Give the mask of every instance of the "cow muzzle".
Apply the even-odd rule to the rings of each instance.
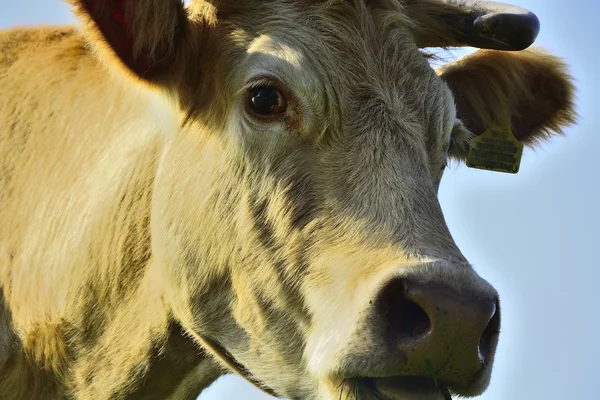
[[[462,294],[450,287],[440,283],[419,283],[399,278],[391,281],[383,290],[378,300],[379,311],[385,322],[387,339],[407,354],[411,354],[416,363],[420,357],[424,361],[439,358],[436,354],[447,353],[448,363],[454,358],[453,369],[457,374],[470,374],[487,362],[493,347],[493,339],[499,332],[500,312],[497,298]]]
[[[452,393],[464,396],[478,395],[485,390],[488,384],[500,329],[500,310],[497,292],[470,268],[464,267],[451,274],[446,270],[441,274],[427,274],[426,279],[419,272],[409,275],[397,276],[387,280],[380,288],[370,306],[362,327],[363,333],[355,335],[371,342],[368,346],[361,345],[358,339],[353,339],[352,348],[369,350],[348,355],[347,364],[358,368],[345,376],[356,380],[364,387],[392,399],[449,399]]]

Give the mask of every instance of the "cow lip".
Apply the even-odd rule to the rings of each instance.
[[[376,378],[374,377],[361,379],[364,385],[370,388],[381,396],[386,400],[451,400],[452,396],[447,386],[442,382],[434,382],[432,378],[416,376],[393,376],[395,377]]]

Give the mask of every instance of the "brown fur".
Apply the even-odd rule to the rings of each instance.
[[[132,73],[134,77],[157,79],[174,62],[178,51],[176,45],[182,42],[176,39],[185,34],[185,13],[182,3],[177,0],[145,0],[141,2],[116,2],[100,0],[89,0],[79,1],[73,0],[74,11],[81,21],[83,26],[83,32],[95,51],[99,54],[100,59],[109,63],[114,62],[116,55]],[[115,21],[115,13],[122,14],[123,21]]]
[[[453,91],[458,111],[457,116],[466,124],[466,128],[475,134],[482,134],[495,119],[502,119],[504,112],[511,117],[512,130],[516,137],[524,143],[531,144],[550,137],[556,133],[562,133],[562,127],[575,123],[576,117],[574,111],[574,88],[572,84],[572,77],[568,74],[566,66],[561,59],[549,55],[538,48],[513,53],[485,50],[478,51],[471,55],[442,67],[437,71]],[[453,156],[459,158],[466,158],[466,153],[458,150]]]
[[[515,132],[522,141],[530,144],[573,121],[573,89],[563,63],[539,50],[515,53],[479,52],[434,72],[417,48],[418,37],[436,37],[422,29],[413,9],[398,1],[277,1],[277,10],[266,8],[263,2],[196,1],[185,11],[179,1],[153,1],[124,3],[125,24],[115,21],[111,3],[72,1],[84,28],[18,28],[0,34],[0,399],[191,399],[226,371],[235,370],[258,385],[290,398],[336,398],[344,377],[373,375],[391,352],[377,337],[369,301],[392,275],[416,274],[423,279],[441,280],[458,291],[496,292],[472,270],[450,237],[436,197],[453,128],[464,144],[498,113],[511,113]],[[275,74],[296,105],[283,122],[259,125],[246,116],[242,100],[249,79],[266,72]],[[489,378],[490,366],[479,383],[462,391],[466,396],[482,392]],[[440,380],[459,379],[451,369],[439,369]],[[428,374],[415,366],[411,374]]]

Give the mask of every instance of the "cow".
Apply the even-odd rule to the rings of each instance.
[[[221,375],[235,372],[267,393],[292,399],[443,399],[481,395],[489,384],[500,327],[500,305],[497,291],[474,271],[451,237],[436,195],[447,162],[468,160],[472,144],[494,125],[508,129],[521,144],[535,145],[575,122],[573,82],[563,60],[531,45],[539,32],[539,21],[531,11],[488,1],[398,0],[191,0],[70,0],[80,26],[15,28],[0,32],[0,399],[193,399]],[[433,48],[472,46],[481,50],[435,69],[431,65]]]

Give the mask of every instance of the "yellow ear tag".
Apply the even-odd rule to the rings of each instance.
[[[472,139],[469,150],[467,160],[467,166],[471,168],[483,169],[492,171],[516,174],[519,170],[523,149],[523,144],[518,141],[512,132],[509,124],[503,124],[501,125],[494,121],[487,131],[480,135]]]

